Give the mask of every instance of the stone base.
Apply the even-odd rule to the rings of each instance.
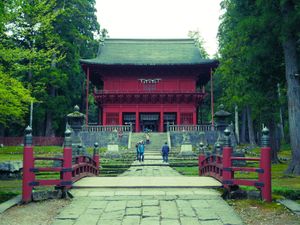
[[[115,158],[119,158],[120,156],[119,150],[119,146],[117,145],[108,145],[107,148],[107,152],[105,154],[106,157]]]
[[[191,157],[197,155],[193,152],[192,147],[192,145],[190,144],[184,144],[182,145],[181,146],[181,150],[178,156],[183,157]]]

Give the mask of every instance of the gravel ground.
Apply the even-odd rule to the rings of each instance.
[[[60,211],[60,210],[71,202],[68,200],[60,199],[58,200],[50,200],[38,202],[30,203],[29,204],[16,206],[9,209],[0,215],[0,225],[50,225],[55,217]]]
[[[233,206],[235,210],[240,216],[246,225],[300,225],[300,216],[297,216],[280,204],[273,203],[268,205],[266,204],[264,205],[257,201],[248,202],[246,203],[242,201],[234,201],[228,203]]]
[[[32,203],[25,205],[16,206],[6,211],[2,214],[0,214],[0,225],[48,225],[52,222],[54,217],[59,213],[61,209],[70,203],[70,201],[61,199],[59,200],[51,200]],[[228,203],[233,206],[237,213],[239,214],[246,225],[300,225],[300,217],[293,214],[282,206],[275,203],[266,207],[266,205],[263,205],[256,201],[252,202],[236,201],[232,201]]]

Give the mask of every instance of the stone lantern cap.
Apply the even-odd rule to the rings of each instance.
[[[231,114],[231,113],[224,110],[224,106],[222,103],[219,107],[219,112],[218,110],[215,114],[214,113],[215,117],[221,118],[225,118],[230,116]]]
[[[78,105],[75,105],[74,108],[74,112],[68,114],[67,117],[70,118],[75,118],[73,117],[78,118],[83,118],[86,116],[78,111],[80,110]]]
[[[84,123],[85,117],[85,115],[79,112],[79,107],[76,105],[74,108],[74,112],[71,113],[67,115],[67,121],[71,128],[75,131],[80,131]]]

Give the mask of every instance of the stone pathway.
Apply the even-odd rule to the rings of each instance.
[[[149,157],[144,163],[136,162],[127,171],[117,178],[124,180],[131,188],[105,188],[83,188],[86,179],[87,184],[91,178],[83,179],[77,183],[83,182],[71,191],[74,196],[72,203],[64,209],[54,220],[53,225],[90,225],[94,224],[103,225],[226,225],[240,225],[244,223],[241,220],[230,206],[221,198],[220,193],[213,189],[201,188],[195,188],[187,183],[189,178],[181,175],[166,164],[161,162],[160,157]],[[159,187],[145,188],[146,184],[153,182],[154,179],[160,179],[161,184],[165,180],[169,183],[174,183],[173,188],[161,185]],[[138,187],[133,184],[138,182],[145,183],[144,187]],[[193,179],[199,177],[189,177]]]

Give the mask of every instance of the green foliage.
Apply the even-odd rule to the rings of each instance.
[[[7,125],[8,121],[13,121],[19,123],[24,123],[24,116],[27,113],[29,104],[32,99],[28,90],[23,87],[22,83],[6,74],[2,72],[0,67],[0,124]]]
[[[204,47],[204,40],[201,35],[199,31],[199,30],[195,31],[190,31],[188,32],[188,36],[193,39],[194,39],[196,47],[198,48],[202,57],[202,58],[206,59],[209,58],[208,54]]]
[[[67,1],[47,0],[28,0],[24,1],[16,0],[1,2],[0,7],[0,36],[1,40],[0,47],[0,62],[5,73],[21,81],[35,99],[33,121],[33,131],[39,135],[48,134],[46,135],[62,134],[64,129],[65,123],[64,118],[66,114],[70,112],[75,104],[83,105],[82,91],[84,84],[84,76],[79,64],[79,58],[93,57],[97,51],[99,30],[100,28],[95,15],[95,0],[71,0]],[[6,126],[12,126],[12,122]]]

